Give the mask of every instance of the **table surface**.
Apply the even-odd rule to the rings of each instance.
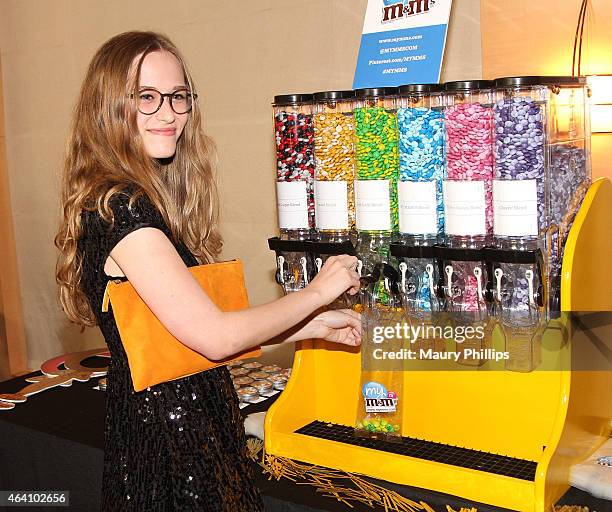
[[[70,387],[56,387],[29,397],[26,403],[17,404],[14,409],[0,413],[0,490],[44,490],[41,488],[27,488],[35,481],[44,486],[45,470],[56,479],[58,472],[64,476],[65,488],[72,490],[73,479],[81,479],[88,475],[82,498],[71,493],[71,510],[79,510],[85,501],[98,499],[101,482],[105,393],[94,389],[99,378],[94,378],[87,382],[73,382]],[[331,498],[323,496],[308,485],[296,485],[288,480],[271,480],[254,464],[257,484],[261,490],[268,510],[305,512],[350,510],[354,512],[374,510],[355,501],[352,509]],[[455,509],[476,507],[479,512],[494,512],[502,509],[483,504],[469,503],[460,498],[422,489],[368,479],[417,502],[422,501],[437,510],[446,510],[446,504]],[[587,506],[593,511],[601,512],[612,511],[612,502],[597,500],[583,491],[571,488],[558,504]],[[0,393],[12,393],[24,388],[26,376],[0,383]],[[243,415],[266,410],[278,396],[242,409]],[[90,358],[92,366],[100,366],[100,358]],[[37,481],[33,475],[26,475],[29,471],[36,472]],[[71,459],[77,468],[70,468]],[[60,490],[57,486],[45,490]],[[32,510],[40,512],[40,507]]]

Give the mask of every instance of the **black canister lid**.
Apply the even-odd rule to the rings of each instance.
[[[335,100],[350,99],[355,97],[355,91],[351,90],[343,90],[341,91],[324,91],[316,92],[312,95],[315,101],[324,101]]]
[[[368,98],[386,96],[392,96],[398,94],[398,87],[381,87],[379,88],[364,88],[355,90],[355,98]]]
[[[297,94],[290,94],[280,95],[274,96],[274,100],[273,105],[289,105],[294,104],[311,102],[313,99],[313,94],[308,94],[301,93]]]
[[[428,84],[410,84],[404,85],[399,87],[399,94],[404,95],[419,93],[435,93],[444,91],[444,86],[441,84],[437,84],[432,83]]]
[[[586,84],[586,77],[556,76],[521,76],[517,77],[506,77],[498,78],[494,80],[495,87],[509,87],[526,86],[549,85],[555,85],[573,87],[581,86]]]
[[[493,86],[493,81],[487,80],[470,80],[468,81],[456,81],[446,82],[444,85],[445,91],[477,90],[482,89],[491,89]]]

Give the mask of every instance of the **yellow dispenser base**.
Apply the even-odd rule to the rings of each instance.
[[[521,511],[546,512],[569,488],[569,470],[571,465],[589,456],[609,437],[612,414],[612,371],[569,371],[572,355],[570,341],[580,336],[568,318],[550,322],[542,340],[542,360],[554,369],[524,373],[505,371],[403,371],[403,391],[400,404],[402,415],[402,436],[437,443],[449,447],[458,447],[513,458],[532,470],[512,476],[498,474],[495,459],[480,469],[462,467],[466,462],[451,459],[438,462],[415,456],[407,456],[296,433],[301,428],[317,420],[332,425],[354,426],[356,419],[361,367],[360,352],[315,340],[303,342],[297,347],[291,379],[283,393],[267,413],[265,424],[265,449],[271,454],[458,496],[470,500]],[[612,186],[608,179],[600,179],[591,186],[576,217],[566,244],[562,273],[562,310],[567,311],[612,311],[612,273],[605,271],[612,255],[612,239],[609,235],[609,220],[612,216]],[[497,329],[493,336],[493,346],[504,345]]]

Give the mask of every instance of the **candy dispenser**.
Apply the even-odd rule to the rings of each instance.
[[[548,90],[537,76],[495,80],[494,105],[494,176],[493,189],[494,235],[496,251],[488,251],[488,256],[493,282],[492,298],[510,358],[506,362],[506,369],[531,372],[541,361],[541,338],[547,318],[543,297],[546,273],[541,251],[544,247],[546,225],[545,196],[546,132]]]
[[[399,173],[397,119],[395,111],[395,88],[357,89],[354,113],[355,119],[355,146],[357,179],[355,183],[356,227],[358,233],[357,250],[359,261],[358,271],[363,275],[372,275],[377,265],[390,263],[389,247],[393,230],[397,228],[397,184]],[[383,290],[379,290],[381,298],[389,295]]]
[[[314,226],[314,138],[312,116],[312,94],[290,94],[275,96],[273,106],[277,164],[277,200],[280,235],[280,240],[293,242],[293,244],[282,246],[276,245],[277,259],[277,268],[276,279],[286,293],[299,290],[306,286],[313,274],[313,263],[311,257],[299,243],[309,240]]]
[[[465,372],[466,356],[459,366],[451,359],[444,368],[434,367],[435,361],[415,361],[417,371],[384,371],[385,375],[364,374],[364,348],[343,347],[321,340],[306,340],[297,345],[291,380],[265,417],[265,449],[269,454],[450,494],[508,509],[535,512],[549,511],[568,488],[569,468],[574,461],[586,457],[610,437],[612,371],[568,371],[573,356],[570,344],[583,335],[568,315],[548,323],[541,340],[546,349],[538,353],[537,343],[522,343],[524,354],[506,342],[509,352],[515,353],[513,365],[497,358]],[[369,289],[361,297],[366,326],[365,343],[369,325],[401,324],[406,315],[396,307],[405,298],[397,285],[411,291],[414,311],[425,310],[423,297],[416,294],[426,281],[431,297],[437,293],[441,311],[448,308],[452,322],[482,328],[486,335],[475,351],[490,346],[498,355],[504,342],[497,328],[491,336],[490,312],[495,311],[505,329],[514,328],[510,342],[520,340],[522,330],[533,332],[534,318],[544,318],[547,300],[546,267],[542,242],[528,232],[493,231],[493,207],[488,195],[493,169],[492,149],[478,154],[473,151],[486,136],[486,119],[492,122],[493,108],[486,94],[471,89],[460,93],[449,86],[448,108],[464,103],[477,105],[471,111],[457,111],[444,122],[454,130],[455,152],[445,159],[451,170],[445,182],[445,244],[427,245],[414,238],[391,244],[390,199],[379,201],[365,194],[372,217],[356,215],[360,241],[358,251],[363,267],[362,283]],[[561,277],[563,311],[594,311],[612,308],[609,295],[612,278],[601,272],[612,249],[612,239],[605,230],[612,212],[612,184],[602,179],[591,185],[567,235]],[[550,104],[545,118],[544,187],[546,223],[550,212],[549,169]],[[428,280],[410,281],[408,259],[434,261]],[[330,250],[322,242],[304,241],[294,247],[316,258]],[[502,181],[536,180],[536,201],[538,196],[538,176],[519,177],[502,169],[510,167],[511,159],[507,158],[495,179]],[[368,401],[381,399],[386,410],[367,410]],[[580,168],[580,159],[566,159],[568,169]],[[407,265],[404,278],[390,256]],[[354,141],[373,142],[364,129]],[[541,371],[525,371],[542,357]],[[362,170],[377,168],[362,159]],[[362,157],[373,150],[361,145]],[[537,151],[523,156],[537,159]],[[534,172],[532,161],[525,172]],[[467,182],[465,189],[452,185]],[[376,149],[378,159],[385,146]],[[360,433],[355,437],[355,418]],[[390,219],[382,228],[382,217]],[[454,328],[453,340],[460,341]],[[584,392],[595,387],[601,392]]]
[[[545,261],[550,313],[555,317],[560,310],[560,270],[564,245],[578,207],[591,181],[590,156],[590,128],[587,105],[589,93],[584,77],[527,76],[499,78],[495,82],[496,91],[495,116],[496,179],[513,181],[512,198],[504,197],[505,203],[518,207],[516,198],[530,196],[533,202],[534,191],[525,189],[536,184],[538,245],[546,255]],[[525,228],[524,219],[529,218],[535,223],[532,211],[528,217],[524,217],[514,226]],[[500,193],[509,196],[506,181]]]
[[[547,147],[547,161],[546,177],[548,184],[547,193],[548,213],[547,247],[550,260],[550,310],[556,314],[561,309],[560,276],[564,247],[575,216],[591,181],[589,99],[590,92],[583,77],[541,77],[548,90]]]
[[[486,268],[481,250],[489,243],[492,230],[492,191],[493,161],[491,139],[492,115],[492,81],[470,81],[450,82],[445,84],[446,96],[445,100],[446,158],[447,179],[443,184],[446,248],[441,248],[438,259],[441,265],[440,271],[443,283],[445,310],[455,325],[469,324],[483,329],[486,334],[484,338],[458,344],[457,349],[464,353],[467,348],[475,350],[489,347],[492,325],[488,316],[489,307],[484,297],[487,279]],[[471,360],[475,364],[480,364],[479,360]]]
[[[400,87],[397,105],[399,144],[400,178],[398,186],[399,243],[392,246],[392,254],[397,257],[400,276],[400,290],[408,320],[412,323],[433,324],[435,313],[439,310],[436,292],[437,270],[434,258],[434,245],[442,241],[444,216],[442,197],[442,182],[445,177],[443,103],[443,86],[436,84],[413,84]],[[435,340],[428,340],[432,345]]]
[[[326,91],[314,93],[314,117],[315,195],[315,216],[318,241],[341,242],[348,240],[351,231],[355,226],[354,187],[355,169],[353,101],[354,91]]]
[[[397,112],[399,141],[400,180],[398,187],[399,230],[401,234],[414,235],[422,238],[426,246],[438,242],[438,235],[443,235],[444,217],[442,194],[442,182],[445,178],[443,100],[443,86],[436,84],[413,84],[399,87],[398,107]]]

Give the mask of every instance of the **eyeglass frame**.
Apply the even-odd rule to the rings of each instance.
[[[198,95],[196,93],[192,93],[189,88],[178,89],[171,93],[163,93],[157,89],[152,87],[147,87],[139,90],[138,94],[147,91],[154,91],[160,95],[161,100],[156,110],[150,113],[145,113],[140,110],[137,105],[137,110],[144,115],[153,115],[159,111],[163,105],[166,97],[168,97],[169,104],[171,109],[175,114],[180,115],[186,114],[192,111],[193,105],[193,101],[197,99]],[[189,110],[180,113],[175,110],[173,106],[172,99],[173,95],[181,91],[186,91],[192,96],[192,101]],[[129,94],[130,99],[136,99],[134,93]]]

